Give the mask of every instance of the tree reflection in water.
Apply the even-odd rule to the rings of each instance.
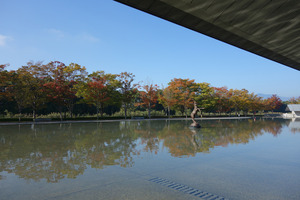
[[[183,157],[194,156],[199,152],[208,153],[216,146],[221,146],[225,147],[231,144],[245,144],[256,137],[265,133],[270,133],[276,136],[281,133],[282,127],[288,125],[289,121],[277,120],[259,120],[255,121],[251,120],[216,120],[202,121],[203,128],[199,129],[190,129],[186,121],[171,121],[167,120],[153,121],[144,120],[146,121],[133,121],[109,123],[94,123],[72,124],[24,126],[4,126],[0,127],[0,172],[4,171],[15,174],[21,178],[37,181],[45,179],[49,182],[57,182],[61,179],[68,178],[74,178],[83,173],[88,166],[92,168],[102,169],[107,166],[116,165],[123,167],[131,167],[142,152],[158,153],[161,146],[167,148],[172,157]],[[0,176],[0,180],[6,177]]]

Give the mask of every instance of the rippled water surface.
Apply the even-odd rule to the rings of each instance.
[[[137,121],[127,121],[104,123],[92,123],[4,126],[0,126],[0,199],[129,199],[273,199],[300,199],[300,121],[294,120],[259,120],[249,119],[245,120],[201,120],[202,129],[189,129],[190,121],[147,120]]]

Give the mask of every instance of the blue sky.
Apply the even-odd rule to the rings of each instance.
[[[275,94],[285,97],[300,97],[300,71],[290,68],[203,35],[169,22],[110,0],[25,0],[0,0],[1,9],[0,16],[0,64],[10,63],[9,70],[18,68],[30,61],[44,61],[44,65],[50,61],[58,60],[67,64],[74,62],[86,67],[88,72],[103,70],[107,73],[118,73],[126,71],[135,74],[137,81],[151,82],[166,86],[169,81],[174,78],[185,78],[194,79],[198,82],[207,82],[216,87],[227,86],[228,88],[239,89],[245,88],[254,93]]]

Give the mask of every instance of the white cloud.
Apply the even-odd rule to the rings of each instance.
[[[58,38],[62,38],[70,40],[84,41],[87,42],[95,43],[101,41],[98,38],[87,33],[86,32],[74,34],[70,34],[66,32],[53,28],[49,29],[47,29],[47,32],[53,35]]]
[[[12,37],[3,35],[0,35],[0,46],[5,46],[7,41],[12,39]]]
[[[95,42],[99,42],[99,39],[98,38],[86,33],[85,33],[81,35],[80,34],[80,39],[84,40],[85,41],[95,43]]]
[[[61,38],[65,37],[65,33],[63,31],[56,29],[51,28],[53,29],[48,29],[48,32],[52,34],[57,37]]]

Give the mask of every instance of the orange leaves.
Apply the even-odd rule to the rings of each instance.
[[[195,97],[195,92],[197,88],[197,84],[193,81],[195,80],[184,79],[178,78],[180,79],[175,78],[170,81],[168,88],[173,92],[176,103],[175,104],[183,108],[183,109],[186,114],[187,108],[188,108],[192,106],[193,100]]]
[[[159,102],[166,108],[169,110],[170,110],[170,108],[174,106],[176,102],[176,99],[174,98],[174,94],[172,90],[171,91],[170,87],[166,87],[168,88],[163,89],[162,94],[159,94],[158,97]]]
[[[158,97],[157,93],[158,87],[157,85],[149,84],[150,85],[145,85],[141,87],[145,90],[139,92],[141,100],[141,101],[142,102],[136,103],[136,105],[144,107],[148,109],[151,108],[153,108],[158,99]]]
[[[215,103],[215,107],[216,111],[220,113],[222,112],[226,112],[230,111],[230,104],[229,97],[230,99],[230,94],[227,88],[228,87],[214,87],[214,97],[216,101]]]
[[[272,111],[277,109],[280,108],[281,104],[282,106],[282,102],[280,98],[276,95],[272,95],[270,98],[266,99],[264,103],[267,110],[271,110]]]
[[[292,104],[300,104],[300,96],[297,98],[293,97],[289,99],[289,101],[288,102]]]
[[[85,95],[85,97],[90,103],[98,105],[97,104],[103,103],[109,100],[110,99],[107,95],[107,86],[105,85],[105,81],[107,81],[103,78],[101,79],[95,79],[92,81],[87,83],[86,97]]]

